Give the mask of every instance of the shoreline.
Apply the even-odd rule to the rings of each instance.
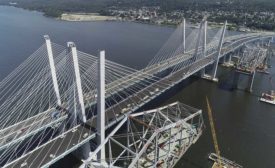
[[[132,22],[142,24],[146,24],[160,26],[175,27],[179,25],[177,24],[173,24],[165,23],[159,24],[152,22],[147,22],[143,21],[122,19],[116,16],[105,16],[101,15],[98,13],[87,13],[83,12],[71,13],[63,13],[59,16],[58,17],[52,16],[47,15],[46,13],[38,10],[34,10],[26,8],[16,5],[1,4],[0,6],[7,7],[12,7],[29,11],[35,11],[41,13],[46,17],[62,21],[75,22],[87,22],[106,21],[115,21],[128,22]],[[228,23],[228,27],[231,27],[227,30],[233,31],[246,33],[245,32],[273,32],[268,30],[260,29],[251,29],[248,27],[245,28],[246,30],[238,30],[238,25]],[[221,23],[211,22],[209,22],[209,27],[214,28],[218,28],[222,27]],[[191,23],[193,28],[194,28],[198,27],[195,25],[200,23]],[[248,28],[250,30],[248,31],[247,30]]]
[[[56,19],[64,21],[76,22],[87,21],[113,21],[118,20],[117,17],[109,16],[103,16],[98,13],[62,13],[60,17],[56,17]]]
[[[130,22],[142,24],[146,24],[159,26],[176,27],[178,26],[178,24],[166,23],[162,23],[160,24],[152,22],[144,21],[122,19],[116,16],[105,16],[101,15],[98,13],[88,13],[81,12],[77,13],[62,13],[60,17],[52,17],[58,20],[64,21],[75,22],[87,22],[106,21],[115,21]],[[247,28],[246,28],[243,30],[242,30],[236,25],[228,23],[228,30],[232,31],[243,32],[254,32],[265,31],[269,32],[266,30],[262,30],[258,29],[258,30]],[[209,22],[209,27],[214,28],[221,28],[223,25],[223,23]],[[191,28],[196,28],[198,23],[190,23],[192,24]]]

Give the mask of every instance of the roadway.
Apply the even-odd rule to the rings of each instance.
[[[67,115],[63,114],[57,119],[52,118],[51,116],[52,112],[57,111],[57,110],[52,108],[44,112],[29,118],[18,123],[10,126],[1,130],[0,131],[0,150],[1,150],[28,137],[37,133],[43,129],[43,127],[48,126],[46,127],[54,126],[54,124],[61,122],[67,118]]]

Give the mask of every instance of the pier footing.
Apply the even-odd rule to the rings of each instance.
[[[223,62],[225,63],[221,64],[221,66],[229,68],[234,67],[234,62]]]
[[[201,78],[209,81],[216,82],[217,83],[219,81],[218,78],[213,78],[211,75],[205,74],[202,76],[201,77]]]

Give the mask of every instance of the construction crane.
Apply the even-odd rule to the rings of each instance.
[[[207,107],[209,121],[211,129],[212,136],[214,144],[215,152],[217,156],[217,165],[215,165],[215,167],[220,168],[222,168],[223,167],[221,163],[221,159],[219,147],[217,138],[214,124],[212,112],[208,97],[206,97]]]
[[[215,128],[212,112],[212,110],[209,101],[208,97],[206,97],[207,106],[208,112],[208,116],[210,124],[212,136],[214,144],[215,149],[215,153],[211,153],[208,158],[214,161],[214,166],[213,164],[212,168],[242,168],[244,167],[236,163],[235,162],[223,157],[221,157],[219,147],[217,138]]]

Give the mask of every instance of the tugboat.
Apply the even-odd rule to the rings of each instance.
[[[263,102],[275,105],[275,93],[273,89],[272,91],[269,92],[271,93],[262,93],[261,98],[259,100]]]

